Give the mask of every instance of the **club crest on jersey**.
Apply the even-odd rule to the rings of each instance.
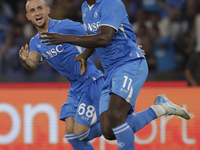
[[[97,18],[98,17],[98,13],[97,9],[94,13],[94,17]]]

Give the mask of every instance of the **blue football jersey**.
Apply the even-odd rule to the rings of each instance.
[[[88,5],[86,0],[82,5],[82,16],[84,27],[86,31],[89,35],[96,34],[98,34],[99,30],[98,31],[99,26],[109,26],[115,29],[116,33],[111,41],[107,47],[103,47],[97,48],[95,49],[97,53],[100,58],[103,68],[105,72],[105,77],[108,73],[108,72],[113,70],[117,67],[121,65],[122,65],[128,61],[133,60],[139,58],[144,58],[144,54],[143,56],[141,49],[137,47],[136,40],[136,36],[129,21],[125,6],[121,0],[96,0],[95,4],[91,6]]]
[[[81,77],[79,68],[80,62],[78,61],[79,62],[74,62],[75,57],[83,51],[83,48],[78,46],[73,45],[66,43],[58,45],[52,45],[48,46],[44,43],[41,43],[42,40],[37,38],[41,35],[38,32],[30,41],[29,46],[30,52],[34,50],[38,51],[41,55],[43,59],[44,59],[54,68],[62,75],[66,77],[70,82],[70,90],[78,90],[91,83],[95,80],[101,77],[102,77],[102,73],[89,61],[88,62],[87,71]],[[85,35],[85,31],[83,25],[80,23],[72,21],[68,19],[62,20],[54,20],[50,18],[48,29],[48,32],[54,32],[63,34],[84,35]]]

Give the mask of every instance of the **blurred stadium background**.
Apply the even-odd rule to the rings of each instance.
[[[200,128],[198,124],[200,123],[200,113],[198,105],[200,94],[200,87],[196,86],[190,86],[194,83],[187,81],[191,80],[191,74],[196,81],[196,85],[200,85],[200,0],[123,0],[128,12],[132,26],[137,36],[137,43],[142,45],[145,51],[149,67],[149,75],[147,81],[140,93],[136,104],[137,108],[136,112],[145,109],[153,103],[153,100],[157,94],[164,93],[175,102],[186,107],[193,115],[193,119],[187,122],[177,117],[164,117],[154,121],[136,134],[136,149],[145,150],[153,150],[157,149],[164,150],[200,150]],[[67,98],[67,91],[69,87],[68,81],[60,75],[46,62],[41,63],[36,71],[30,72],[25,69],[19,61],[18,52],[21,46],[29,43],[30,38],[36,34],[35,28],[26,18],[25,4],[27,0],[0,0],[0,150],[30,150],[34,149],[41,150],[47,149],[51,150],[60,149],[72,150],[69,144],[64,137],[64,123],[58,120],[60,108]],[[81,5],[84,0],[46,0],[51,9],[50,17],[54,19],[63,19],[67,18],[81,22]],[[116,150],[116,141],[107,141],[102,137],[96,139],[92,142],[96,150]],[[90,59],[99,69],[103,71],[97,55],[94,53]]]

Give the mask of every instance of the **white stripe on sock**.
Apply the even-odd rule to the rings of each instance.
[[[127,125],[127,123],[125,123],[125,124],[114,129],[112,130],[115,131]]]
[[[83,136],[85,137],[88,136],[88,135],[90,131],[90,130],[89,128],[86,132],[81,134],[75,137],[79,138]],[[87,136],[84,136],[85,135]]]
[[[122,132],[128,128],[130,127],[128,125],[127,127],[121,130],[114,132],[114,134],[118,134],[118,133]]]

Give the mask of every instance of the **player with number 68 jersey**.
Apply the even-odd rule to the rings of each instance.
[[[52,67],[69,80],[70,84],[67,101],[63,105],[60,112],[60,120],[65,121],[66,127],[66,131],[65,136],[74,149],[93,150],[93,147],[88,141],[94,138],[102,135],[99,119],[99,104],[101,91],[104,81],[102,72],[97,69],[88,59],[87,63],[87,71],[82,75],[79,67],[81,62],[75,62],[74,60],[78,54],[80,54],[84,49],[83,47],[72,45],[67,43],[51,45],[49,46],[44,43],[41,43],[41,39],[37,38],[41,36],[41,33],[45,31],[63,34],[70,34],[84,36],[86,33],[82,24],[68,19],[62,20],[56,20],[49,18],[50,8],[46,4],[45,0],[27,0],[26,7],[27,14],[27,18],[34,24],[38,32],[30,41],[29,45],[22,46],[19,52],[19,56],[24,67],[29,70],[35,70],[40,62],[41,62],[45,59]]]

